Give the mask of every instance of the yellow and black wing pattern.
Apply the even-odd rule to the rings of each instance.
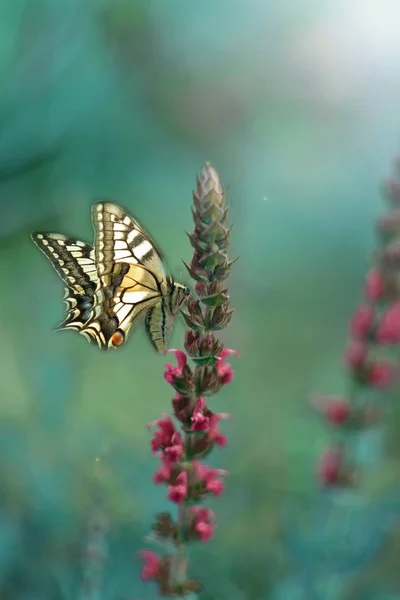
[[[146,316],[145,321],[147,332],[154,347],[159,351],[166,349],[172,331],[174,316],[188,297],[189,291],[186,287],[173,281],[165,271],[160,252],[147,233],[132,216],[119,206],[110,202],[99,202],[92,206],[92,219],[94,230],[94,240],[93,249],[81,242],[74,243],[81,248],[79,256],[76,249],[71,254],[69,266],[66,265],[65,256],[61,258],[61,265],[57,257],[61,255],[55,247],[56,256],[43,241],[53,234],[34,234],[33,240],[48,257],[57,271],[68,287],[68,292],[71,296],[71,285],[75,297],[78,290],[85,298],[90,297],[90,302],[84,305],[88,310],[83,314],[87,321],[78,318],[80,326],[76,325],[77,314],[72,313],[79,308],[72,302],[64,326],[74,327],[90,341],[96,343],[102,349],[116,348],[124,344],[133,325],[139,317]],[[77,277],[78,272],[90,281],[84,289],[82,277]],[[87,274],[81,270],[82,261],[89,270]],[[71,244],[61,244],[66,249],[72,248]],[[65,236],[58,236],[65,240],[71,240]],[[93,263],[89,268],[88,258]],[[89,285],[90,295],[86,293]],[[75,260],[79,262],[72,266]],[[37,238],[41,235],[48,237]]]
[[[78,331],[82,330],[92,314],[95,294],[98,282],[97,270],[95,266],[92,247],[86,243],[62,234],[54,233],[36,232],[31,235],[33,241],[46,256],[63,281],[66,286],[64,300],[67,306],[67,317],[56,329],[74,329]]]

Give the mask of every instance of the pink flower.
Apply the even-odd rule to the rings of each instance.
[[[204,412],[207,408],[203,397],[199,397],[196,403],[192,417],[192,422],[191,429],[194,431],[204,431],[209,428],[210,418],[206,416]]]
[[[186,354],[182,351],[178,349],[172,349],[165,352],[165,354],[168,352],[172,352],[174,353],[178,363],[178,366],[176,367],[169,363],[166,364],[165,367],[164,377],[168,383],[173,385],[176,377],[182,377],[183,371],[187,364],[187,359]]]
[[[237,351],[230,349],[224,349],[217,357],[218,360],[216,364],[216,370],[222,384],[226,384],[232,381],[234,375],[234,371],[229,363],[224,363],[224,362],[230,354],[238,355]]]
[[[168,495],[168,499],[174,502],[179,504],[183,502],[187,494],[188,489],[187,485],[188,481],[188,477],[186,471],[182,471],[178,476],[174,485],[168,486],[169,491]]]
[[[162,455],[162,462],[153,476],[154,483],[159,484],[164,483],[170,481],[172,475],[173,467],[174,467],[173,463],[168,455]]]
[[[329,422],[334,425],[340,425],[347,421],[350,415],[351,411],[349,403],[345,400],[333,399],[328,405],[326,411],[326,416]]]
[[[172,462],[177,462],[182,455],[184,450],[182,436],[177,432],[172,435],[170,446],[165,446],[164,451],[170,458]]]
[[[201,542],[205,542],[209,540],[213,537],[214,531],[214,521],[215,517],[214,512],[207,508],[202,508],[197,506],[193,506],[190,510],[194,517],[193,526],[194,526],[194,530],[198,535]]]
[[[158,426],[160,430],[153,432],[153,437],[151,441],[151,446],[154,453],[159,449],[170,444],[172,437],[176,432],[174,424],[172,419],[169,415],[165,415],[165,418],[153,421],[147,426],[150,430],[152,426]]]
[[[366,343],[361,341],[351,341],[345,353],[345,361],[350,368],[354,369],[358,369],[364,364],[367,357],[368,351],[368,347]]]
[[[324,414],[329,422],[334,425],[342,425],[349,417],[351,413],[351,408],[348,399],[337,396],[319,396],[314,400],[313,404],[315,408]]]
[[[376,341],[381,344],[392,344],[400,341],[400,302],[398,301],[391,304],[384,315],[380,323],[376,332]]]
[[[340,476],[342,464],[342,454],[341,450],[336,448],[332,448],[325,451],[322,456],[318,470],[318,475],[320,480],[323,485],[327,486],[336,484],[340,482]]]
[[[384,291],[384,285],[382,276],[380,272],[375,269],[373,269],[367,274],[364,292],[367,299],[374,301],[378,300],[383,297]]]
[[[208,433],[208,439],[215,442],[219,446],[225,446],[227,442],[227,438],[220,432],[217,426],[219,422],[222,418],[230,418],[230,415],[223,413],[218,413],[220,414],[215,414],[211,417],[210,421],[210,425]]]
[[[156,424],[160,429],[153,433],[153,437],[151,441],[151,445],[153,452],[157,452],[160,449],[169,454],[171,461],[175,462],[179,459],[183,452],[183,443],[181,435],[176,430],[173,422],[170,416],[166,415],[164,419],[157,420],[149,424],[148,427],[150,428]]]
[[[141,571],[141,579],[146,582],[152,579],[156,579],[158,577],[161,560],[159,556],[155,553],[149,550],[144,550],[140,552],[139,551],[139,555],[145,563]]]
[[[354,315],[350,323],[350,333],[356,337],[363,338],[367,336],[370,330],[373,323],[374,316],[374,312],[372,308],[366,305],[361,305],[358,309]]]
[[[389,386],[392,380],[393,370],[392,365],[387,362],[375,362],[370,364],[368,375],[368,380],[371,386],[379,388],[385,388]]]
[[[193,461],[193,466],[197,477],[205,487],[205,491],[212,493],[216,496],[218,496],[222,494],[224,490],[224,485],[223,481],[218,477],[221,475],[227,475],[227,471],[219,469],[214,469],[204,464],[202,464],[197,461]]]

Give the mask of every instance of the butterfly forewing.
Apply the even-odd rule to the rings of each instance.
[[[109,347],[109,341],[122,343],[137,317],[154,305],[159,303],[168,290],[164,268],[159,253],[150,237],[135,220],[117,205],[107,202],[94,204],[92,211],[92,218],[95,232],[94,253],[99,279],[95,297],[94,318],[86,331],[95,338],[101,347]],[[105,337],[104,341],[98,339],[98,331],[102,331]]]
[[[94,261],[94,254],[92,248],[86,243],[61,234],[37,232],[32,234],[32,240],[46,256],[63,281],[66,285],[64,300],[67,305],[67,318],[59,325],[58,329],[67,328],[81,330],[90,317],[94,303],[94,297],[98,282],[97,272]]]
[[[121,263],[137,264],[147,269],[163,287],[163,291],[166,292],[166,276],[160,253],[155,244],[147,233],[136,220],[120,207],[110,202],[100,202],[92,206],[92,219],[95,231],[95,242],[94,246],[96,263],[100,276],[112,272],[115,263]]]

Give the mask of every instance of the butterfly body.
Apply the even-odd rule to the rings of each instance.
[[[92,219],[95,233],[93,248],[85,243],[60,234],[33,233],[31,238],[47,257],[66,285],[67,316],[57,329],[74,329],[103,349],[116,348],[124,344],[134,323],[141,317],[145,317],[145,326],[152,342],[158,351],[164,351],[169,341],[175,316],[190,294],[188,288],[175,282],[165,272],[160,253],[145,230],[122,208],[110,202],[99,202],[92,207]]]

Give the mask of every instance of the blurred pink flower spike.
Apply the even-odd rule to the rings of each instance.
[[[141,572],[141,579],[145,582],[149,581],[153,579],[157,579],[159,575],[161,561],[160,557],[155,553],[149,550],[144,550],[139,552],[139,556],[144,562]]]
[[[398,301],[392,303],[388,308],[382,318],[376,332],[376,342],[379,344],[394,344],[400,342],[400,302]]]
[[[351,414],[351,407],[349,402],[346,398],[338,396],[320,395],[313,398],[312,405],[317,411],[324,415],[327,420],[333,425],[338,426],[343,425],[349,418]]]
[[[325,487],[338,486],[348,486],[354,484],[354,476],[352,472],[344,468],[343,461],[344,456],[342,448],[334,447],[328,449],[322,454],[318,470],[318,477],[321,485]]]

